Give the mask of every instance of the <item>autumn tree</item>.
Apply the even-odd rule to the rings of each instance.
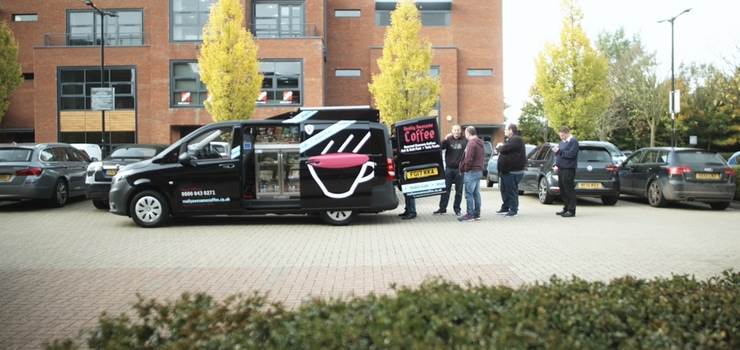
[[[0,21],[0,122],[1,122],[10,105],[9,99],[11,94],[22,82],[22,71],[21,66],[18,62],[18,51],[17,44],[14,38],[11,30],[5,21]]]
[[[239,0],[221,0],[211,8],[209,20],[203,31],[203,42],[198,59],[200,74],[201,79],[208,88],[208,98],[205,102],[205,107],[216,121],[250,118],[254,110],[261,88],[263,77],[260,72],[256,45],[251,34],[244,27],[244,11]]]
[[[534,144],[539,144],[543,142],[554,141],[557,137],[556,131],[549,125],[544,113],[543,98],[536,88],[532,86],[529,98],[522,107],[520,116],[518,120],[518,128],[525,143]]]
[[[440,89],[440,84],[438,79],[430,75],[430,68],[432,60],[432,52],[431,45],[427,40],[420,37],[421,25],[419,12],[412,0],[401,0],[391,15],[391,23],[385,34],[382,56],[377,62],[380,73],[373,76],[369,88],[375,102],[376,107],[380,110],[381,120],[389,126],[399,121],[428,115],[436,103]]]
[[[600,116],[597,131],[602,140],[611,139],[614,133],[621,129],[627,128],[631,131],[633,140],[641,140],[644,134],[648,134],[650,147],[656,146],[656,135],[661,119],[665,119],[667,108],[662,99],[667,92],[661,88],[661,83],[656,75],[656,67],[655,54],[646,52],[638,34],[630,38],[625,37],[624,30],[620,29],[612,33],[602,33],[597,42],[597,47],[606,56],[609,66],[608,81],[613,97],[605,113]]]
[[[581,27],[582,13],[572,0],[567,0],[563,2],[566,13],[561,31],[559,44],[548,43],[536,62],[536,87],[542,94],[545,114],[551,126],[556,127],[567,124],[579,138],[587,139],[596,137],[596,128],[598,120],[607,109],[611,98],[607,80],[608,66],[606,58],[591,47],[589,40]]]

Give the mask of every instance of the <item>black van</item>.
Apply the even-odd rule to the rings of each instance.
[[[347,225],[357,213],[376,213],[397,208],[398,204],[394,186],[395,168],[388,129],[379,122],[379,111],[366,107],[328,107],[304,109],[280,115],[267,120],[218,122],[204,126],[175,143],[150,160],[129,165],[121,169],[114,178],[109,196],[111,213],[130,216],[140,226],[153,227],[165,224],[171,216],[234,215],[273,213],[282,214],[317,214],[332,225]]]

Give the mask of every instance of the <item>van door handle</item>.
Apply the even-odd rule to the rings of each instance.
[[[221,163],[223,164],[219,164],[219,167],[227,169],[231,169],[235,167],[236,166],[232,163]]]

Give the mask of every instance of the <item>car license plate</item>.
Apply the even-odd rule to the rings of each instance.
[[[406,173],[406,179],[415,179],[428,177],[435,176],[439,174],[438,170],[435,166],[435,168],[429,168],[417,170],[413,170]]]
[[[577,186],[577,188],[582,189],[602,189],[603,187],[604,186],[600,183],[578,183]]]
[[[105,174],[108,176],[115,176],[117,172],[117,170],[115,169],[108,169]]]
[[[0,182],[9,182],[11,180],[12,176],[9,174],[0,174]]]
[[[718,173],[696,173],[696,179],[699,180],[720,180],[720,174]]]

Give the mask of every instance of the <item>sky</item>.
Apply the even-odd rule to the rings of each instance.
[[[680,64],[699,63],[713,63],[726,69],[729,65],[727,61],[740,62],[740,0],[621,0],[617,1],[595,0],[576,0],[584,14],[582,25],[593,46],[599,34],[604,31],[613,32],[623,26],[627,38],[638,33],[647,51],[656,53],[658,77],[670,78],[670,59],[671,41],[670,24],[656,22],[676,15],[688,8],[693,9],[677,18],[674,25],[675,49],[675,66],[677,71]],[[535,60],[547,42],[557,43],[562,25],[563,12],[559,0],[503,0],[504,78],[504,101],[509,106],[504,112],[507,121],[516,121],[535,80]]]

